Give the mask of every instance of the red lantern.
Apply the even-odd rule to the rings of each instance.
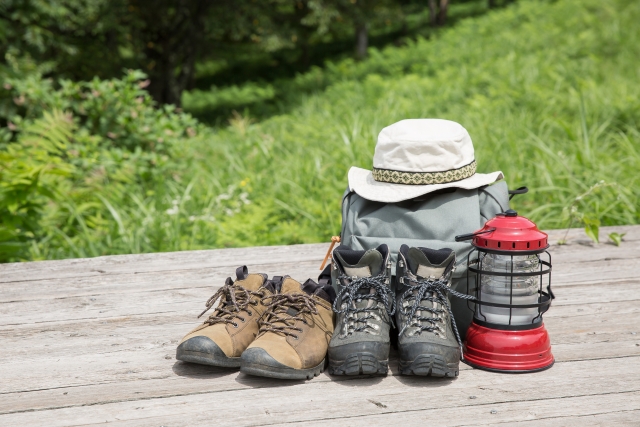
[[[548,309],[554,296],[551,290],[551,257],[548,251],[548,235],[540,231],[532,220],[519,216],[512,210],[508,210],[487,222],[483,228],[471,234],[456,237],[457,241],[472,239],[473,249],[468,257],[468,285],[474,286],[467,291],[475,293],[473,322],[467,332],[463,349],[464,361],[471,366],[487,370],[512,373],[537,371],[549,368],[554,363],[549,336],[544,326],[542,316]],[[543,284],[547,285],[544,293]]]

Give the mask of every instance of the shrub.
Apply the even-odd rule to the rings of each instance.
[[[404,118],[437,117],[459,121],[471,132],[481,173],[502,169],[510,186],[528,185],[533,191],[514,200],[515,208],[545,228],[559,228],[582,221],[594,234],[596,226],[639,223],[640,112],[637,59],[640,55],[640,3],[629,0],[574,0],[546,1],[522,0],[511,7],[466,21],[427,40],[419,40],[406,46],[371,51],[368,61],[341,61],[290,80],[290,98],[281,100],[285,112],[257,123],[249,114],[234,114],[226,127],[206,128],[189,116],[170,108],[156,109],[144,91],[144,75],[132,71],[121,80],[55,83],[41,78],[36,72],[12,75],[0,96],[0,115],[8,120],[0,148],[0,235],[3,260],[58,258],[110,254],[325,241],[340,230],[340,204],[348,169],[354,165],[370,169],[376,136],[383,127]],[[234,93],[267,96],[255,86],[233,88]]]
[[[157,109],[144,89],[147,82],[141,72],[129,72],[123,79],[103,80],[76,83],[64,80],[57,85],[37,73],[6,79],[4,88],[13,104],[12,108],[4,108],[8,126],[4,131],[4,149],[0,151],[0,260],[73,256],[92,256],[122,251],[130,252],[133,248],[123,248],[119,234],[121,227],[114,207],[132,204],[132,197],[145,197],[163,191],[164,181],[184,168],[173,159],[181,157],[182,145],[204,128],[188,115],[177,112],[170,106]]]

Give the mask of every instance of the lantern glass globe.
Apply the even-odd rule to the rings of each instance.
[[[482,257],[483,270],[492,272],[513,273],[515,276],[495,276],[483,273],[480,290],[480,299],[484,302],[516,305],[537,304],[539,297],[540,276],[518,276],[517,273],[528,273],[541,270],[538,255],[503,255],[491,253],[485,253]],[[511,308],[511,322],[510,320],[510,309],[506,308],[481,305],[475,314],[477,319],[490,323],[504,325],[530,325],[539,313],[537,308]]]

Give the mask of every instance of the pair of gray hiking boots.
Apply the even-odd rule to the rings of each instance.
[[[458,375],[461,355],[461,343],[448,300],[448,293],[454,293],[450,288],[456,256],[454,251],[446,248],[436,250],[402,245],[396,267],[396,284],[392,287],[390,252],[386,244],[367,251],[352,250],[347,246],[341,245],[332,252],[332,278],[337,285],[338,293],[333,306],[337,315],[336,326],[328,348],[329,372],[334,375],[387,375],[390,346],[390,336],[394,317],[398,332],[399,369],[401,374],[440,377],[454,377]]]

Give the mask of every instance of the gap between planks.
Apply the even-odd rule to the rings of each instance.
[[[196,287],[190,287],[166,291],[143,291],[137,294],[120,295],[116,293],[92,296],[83,296],[32,301],[14,301],[0,304],[0,329],[9,329],[26,324],[54,325],[60,322],[64,323],[70,320],[83,321],[119,322],[128,317],[144,315],[156,315],[162,313],[185,313],[185,319],[196,313],[215,289],[209,290]],[[589,303],[620,301],[629,300],[631,295],[640,294],[640,282],[636,279],[610,279],[609,283],[602,280],[590,284],[557,286],[553,289],[556,295],[553,307]]]
[[[4,264],[0,265],[0,283],[16,281],[24,282],[46,278],[64,278],[106,275],[116,273],[138,273],[158,271],[171,271],[207,267],[226,267],[233,269],[239,265],[279,264],[289,262],[292,258],[301,261],[320,262],[324,256],[329,245],[328,243],[300,245],[221,249],[160,253],[106,256],[91,258]],[[587,250],[595,251],[615,249],[615,246],[605,243],[597,245],[585,244],[588,240],[582,229],[571,229],[568,240],[571,244],[551,247],[555,250],[561,250],[568,253]],[[601,235],[605,241],[607,233],[614,231],[627,234],[623,246],[636,246],[640,239],[640,226],[613,226],[601,228]],[[564,230],[550,230],[550,242],[553,243],[564,236]]]
[[[176,341],[168,339],[170,335],[179,338],[192,325],[173,325],[169,328],[158,323],[153,329],[126,328],[127,336],[122,344],[122,337],[118,338],[118,346],[113,347],[109,344],[115,338],[105,337],[94,341],[94,337],[78,337],[69,340],[69,345],[50,349],[42,348],[29,352],[29,347],[16,348],[17,352],[9,350],[11,357],[0,364],[0,375],[3,379],[3,393],[21,393],[31,389],[64,387],[68,390],[74,387],[81,387],[89,383],[101,383],[106,379],[113,383],[123,383],[143,380],[168,379],[183,372],[189,375],[204,375],[209,371],[200,367],[194,371],[194,365],[176,364],[173,359]],[[628,314],[622,313],[612,317],[610,313],[592,315],[589,324],[585,325],[580,317],[560,318],[549,321],[548,325],[552,338],[554,355],[559,362],[589,359],[615,358],[640,355],[640,336],[621,331],[629,326],[640,323],[640,312]],[[214,386],[223,390],[233,389],[237,384],[225,380],[216,380]],[[64,342],[56,335],[42,337],[53,345]],[[7,350],[21,343],[17,339],[14,344],[8,343]],[[212,373],[221,375],[228,371],[214,369]],[[89,347],[80,345],[84,342],[90,343]]]
[[[214,415],[224,408],[226,418],[217,420],[217,425],[247,425],[264,424],[266,420],[264,410],[268,411],[271,420],[278,422],[326,421],[329,413],[333,419],[376,416],[382,412],[403,413],[403,417],[412,412],[444,411],[454,408],[466,411],[498,405],[517,405],[523,403],[536,406],[536,402],[579,397],[594,397],[605,398],[609,395],[636,393],[640,388],[640,357],[627,361],[629,372],[622,378],[613,377],[605,364],[593,361],[562,363],[548,371],[532,374],[516,375],[504,375],[475,370],[464,371],[464,376],[454,380],[443,380],[408,377],[393,377],[339,381],[288,382],[249,377],[240,374],[238,380],[245,388],[238,390],[227,390],[223,393],[200,393],[142,400],[109,402],[98,405],[45,409],[47,419],[56,420],[49,425],[66,425],[72,418],[79,424],[99,423],[104,420],[115,421],[112,414],[117,414],[120,419],[160,418],[164,421],[182,419],[181,425],[192,425]],[[0,422],[11,425],[27,426],[44,415],[31,412],[0,415]],[[350,396],[347,400],[335,398],[346,392]],[[599,384],[597,388],[587,386],[595,383]],[[565,381],[556,381],[559,376]]]

